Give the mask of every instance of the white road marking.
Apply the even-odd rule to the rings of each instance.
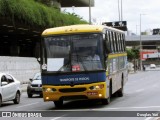
[[[101,110],[103,110],[107,109],[105,110],[110,109],[141,109],[148,108],[146,109],[151,108],[160,108],[160,106],[146,106],[142,107],[124,107],[114,108],[105,108]],[[95,110],[99,110],[101,109],[92,109]]]
[[[153,117],[148,117],[144,120],[151,120],[152,118]]]
[[[137,90],[133,92],[129,92],[126,94],[132,94],[144,91],[145,89],[140,89],[138,90]],[[157,84],[155,84],[153,85],[148,88],[146,88],[146,89],[150,89],[151,87],[151,89],[154,88],[159,87],[159,85]],[[131,90],[130,89],[130,88],[129,88],[124,91],[133,91]],[[134,85],[132,84],[131,84],[132,86]]]
[[[34,104],[38,104],[40,102],[36,102],[34,103],[28,104],[21,106],[15,107],[18,108],[29,106]]]
[[[144,91],[144,89],[141,89],[137,90],[133,92],[127,92],[129,93],[125,92],[128,94],[132,94]]]
[[[155,117],[157,118],[153,117],[148,117],[144,120],[158,120],[160,117]]]
[[[124,107],[110,108],[104,108],[90,109],[83,109],[83,111],[88,111],[101,110],[99,111],[110,110],[123,109],[143,109],[147,108],[145,109],[154,108],[160,108],[160,106],[146,106],[142,107]],[[81,109],[76,109],[68,110],[70,109],[66,110],[52,110],[55,111],[82,111]],[[47,111],[48,111],[48,110],[47,109]]]
[[[159,87],[159,85],[157,84],[154,85],[150,87]]]
[[[143,89],[139,89],[139,90],[134,91],[136,92],[141,92],[145,90]]]
[[[59,117],[56,117],[50,120],[56,120],[61,118],[67,115],[65,114]]]

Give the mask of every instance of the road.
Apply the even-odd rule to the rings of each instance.
[[[48,117],[41,118],[39,119],[50,120],[70,120],[75,119],[76,116],[76,120],[80,120],[84,119],[88,120],[93,119],[97,120],[98,118],[108,120],[129,120],[127,119],[136,120],[156,120],[156,118],[151,118],[154,116],[142,117],[135,116],[133,117],[127,117],[128,114],[133,113],[133,111],[135,111],[137,115],[141,115],[142,116],[143,114],[138,112],[138,111],[142,111],[148,113],[148,111],[160,111],[160,101],[159,103],[160,97],[159,93],[160,89],[160,71],[146,71],[144,72],[139,72],[131,74],[129,74],[129,78],[124,88],[124,96],[122,97],[114,97],[111,99],[111,103],[108,105],[102,105],[98,102],[86,101],[79,101],[65,102],[63,107],[58,109],[56,109],[53,102],[43,102],[43,99],[38,96],[34,96],[33,98],[28,98],[26,92],[23,92],[21,98],[21,103],[17,105],[13,104],[13,102],[8,102],[4,103],[0,109],[0,111],[42,111],[48,111],[54,116],[52,117]],[[123,112],[121,113],[123,114],[119,113],[118,117],[101,117],[98,114],[101,110],[104,116],[105,112],[104,111],[116,111]],[[116,116],[116,112],[111,112],[112,116]],[[12,120],[17,120],[17,118],[12,118]],[[88,117],[82,118],[82,116],[88,116]],[[35,120],[38,118],[29,118]],[[95,117],[90,117],[91,115],[92,116],[95,115]],[[129,111],[131,112],[126,112]],[[105,113],[108,114],[107,112]],[[124,117],[119,117],[122,116]],[[5,119],[4,117],[3,120]]]

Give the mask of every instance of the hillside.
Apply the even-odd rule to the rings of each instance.
[[[86,21],[82,19],[78,16],[74,14],[64,13],[66,12],[61,12],[58,10],[52,7],[49,7],[45,5],[38,2],[36,2],[33,0],[0,0],[0,16],[2,17],[6,17],[4,18],[9,19],[31,26],[36,26],[44,28],[61,26],[65,25],[82,24],[87,23]]]

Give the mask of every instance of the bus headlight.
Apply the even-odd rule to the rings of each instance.
[[[43,88],[43,91],[46,92],[55,92],[57,90],[54,88]]]
[[[104,88],[104,85],[102,84],[98,85],[92,86],[88,89],[93,90],[99,90]]]

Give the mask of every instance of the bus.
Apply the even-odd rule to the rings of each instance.
[[[42,34],[41,45],[41,60],[40,62],[41,66],[42,84],[43,98],[45,102],[49,101],[53,101],[56,107],[61,107],[64,101],[79,100],[99,100],[103,104],[109,104],[111,96],[115,93],[117,96],[122,97],[123,95],[123,88],[128,78],[127,65],[127,54],[125,50],[125,35],[123,31],[109,27],[101,25],[70,25],[72,26],[67,26],[52,28],[44,30]]]

